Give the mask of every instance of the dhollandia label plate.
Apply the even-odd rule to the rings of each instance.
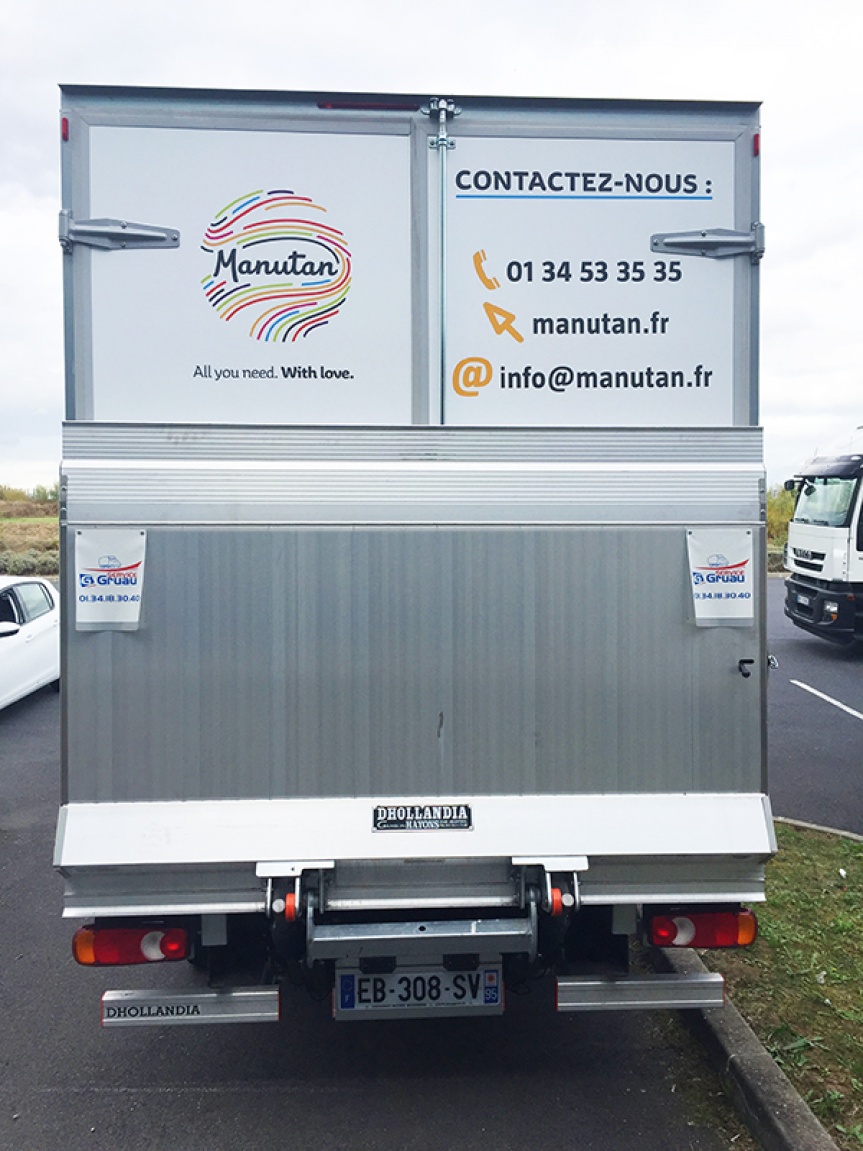
[[[447,803],[387,805],[376,805],[373,810],[373,830],[378,831],[432,831],[473,830],[471,805],[453,802]]]
[[[185,992],[168,991],[164,992],[125,990],[106,991],[102,998],[102,1023],[103,1027],[221,1023],[277,1022],[279,1018],[279,987],[247,987]]]

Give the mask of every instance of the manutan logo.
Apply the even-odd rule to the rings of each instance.
[[[254,339],[271,342],[295,341],[335,318],[347,298],[351,281],[351,258],[343,233],[323,221],[327,209],[291,190],[252,191],[229,204],[217,214],[206,231],[201,248],[212,257],[211,272],[201,281],[208,300],[223,320],[249,323],[248,334]]]

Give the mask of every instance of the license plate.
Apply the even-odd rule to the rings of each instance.
[[[797,603],[802,606],[809,607],[811,601],[809,596],[797,593],[796,597]]]
[[[410,1015],[501,1014],[505,1005],[501,964],[481,964],[475,971],[453,972],[440,969],[399,968],[395,972],[384,974],[364,974],[357,969],[337,968],[334,994],[334,1015],[336,1019],[383,1017]]]

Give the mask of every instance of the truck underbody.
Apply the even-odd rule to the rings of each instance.
[[[117,805],[116,810],[66,808],[63,857],[73,861],[82,844],[104,840],[105,820],[124,834],[123,864],[64,865],[67,915],[94,918],[83,933],[125,948],[136,962],[186,957],[209,977],[206,992],[108,992],[103,1019],[109,1025],[173,1022],[277,1020],[278,996],[271,988],[286,979],[304,982],[314,995],[332,992],[335,1018],[501,1011],[505,986],[516,987],[547,971],[555,973],[559,1010],[719,1005],[722,1001],[722,979],[630,973],[631,941],[693,946],[716,943],[702,933],[723,927],[736,945],[747,922],[740,903],[763,900],[763,860],[772,850],[769,809],[763,796],[659,796],[514,797],[494,800],[502,824],[524,821],[544,826],[548,844],[581,843],[590,853],[583,857],[398,858],[360,861],[278,861],[201,867],[199,842],[213,839],[218,823],[255,828],[255,842],[236,852],[263,855],[276,827],[303,826],[296,845],[327,844],[325,808],[297,813],[308,801],[281,802],[233,804],[231,811],[207,812],[204,805]],[[189,861],[168,850],[144,867],[131,864],[137,844],[152,843],[157,836],[184,845]],[[632,856],[631,829],[642,818],[650,825],[644,843],[674,842],[675,854]],[[172,941],[179,930],[186,944],[172,957],[152,943],[160,935]],[[482,812],[484,801],[472,797],[457,807]],[[349,805],[365,816],[371,806],[359,799]],[[440,804],[417,804],[435,820]],[[601,842],[609,855],[594,853]]]

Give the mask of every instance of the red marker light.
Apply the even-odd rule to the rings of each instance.
[[[421,109],[419,104],[412,103],[392,103],[370,100],[343,100],[339,101],[319,101],[317,105],[321,110],[346,111],[401,112],[417,112]]]
[[[756,132],[753,137],[753,154],[756,158],[760,156],[760,132]]]
[[[159,942],[159,947],[165,960],[173,961],[186,958],[188,950],[187,938],[185,930],[178,928],[172,928],[164,932]]]
[[[61,119],[61,137],[63,142],[68,142],[70,137],[70,129],[68,117],[64,116]]]

